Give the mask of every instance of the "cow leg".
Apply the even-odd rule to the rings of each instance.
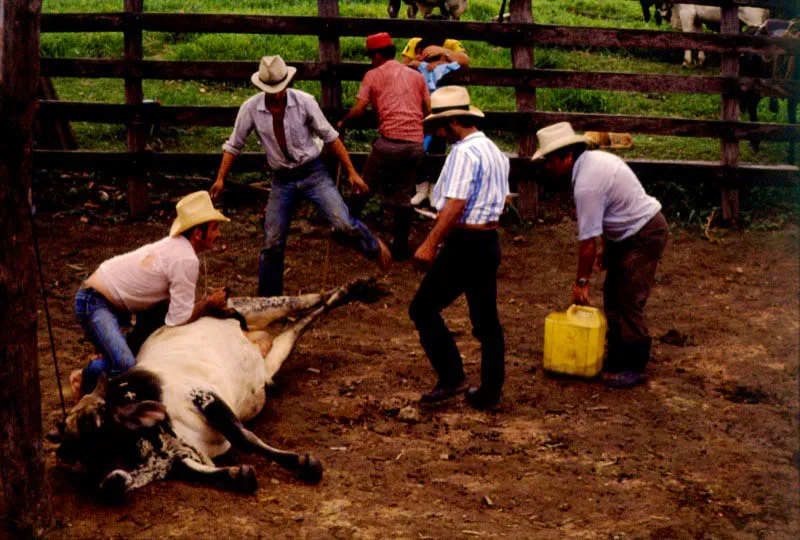
[[[401,5],[401,0],[389,0],[387,10],[390,18],[398,18],[399,12]]]
[[[258,485],[255,470],[251,465],[246,465],[227,467],[217,467],[204,464],[189,458],[183,458],[180,462],[186,472],[191,473],[195,479],[202,481],[220,485],[225,488],[244,493],[251,493],[257,490]]]
[[[301,479],[310,483],[318,483],[321,479],[323,468],[319,460],[306,454],[302,455],[273,448],[262,441],[253,433],[245,428],[227,404],[215,393],[208,391],[194,391],[193,402],[206,418],[212,427],[222,433],[237,450],[248,453],[256,453],[264,456],[290,471],[294,472]]]
[[[244,316],[250,330],[257,330],[266,328],[271,323],[296,313],[301,312],[319,305],[339,289],[333,289],[320,294],[307,294],[295,296],[263,297],[237,297],[228,299],[228,307],[234,309]]]

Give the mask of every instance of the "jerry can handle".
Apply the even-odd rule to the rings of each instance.
[[[597,312],[596,308],[591,307],[587,306],[582,306],[574,304],[567,309],[567,318],[573,318],[580,317],[582,318],[594,316]]]

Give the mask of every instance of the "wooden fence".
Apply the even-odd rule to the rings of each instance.
[[[790,97],[790,111],[796,106],[800,83],[795,80],[751,79],[738,76],[738,56],[741,52],[800,54],[799,39],[761,37],[739,34],[738,6],[789,7],[795,0],[690,0],[686,3],[722,6],[722,34],[690,33],[538,25],[531,20],[531,0],[510,0],[510,23],[497,23],[347,18],[339,17],[338,0],[318,0],[319,17],[143,13],[143,0],[125,0],[123,13],[41,15],[42,32],[122,32],[124,36],[124,59],[89,59],[41,58],[42,76],[125,79],[126,105],[41,100],[39,116],[72,121],[125,123],[128,135],[128,152],[35,151],[36,168],[78,171],[110,170],[128,175],[131,215],[143,215],[147,210],[146,174],[150,171],[214,171],[220,162],[220,154],[186,153],[155,153],[145,150],[146,127],[153,123],[201,126],[232,126],[238,109],[234,107],[166,106],[143,102],[142,79],[242,81],[257,69],[257,62],[206,61],[188,62],[144,60],[142,45],[142,31],[310,35],[319,36],[319,62],[288,62],[298,69],[296,80],[321,80],[323,109],[331,120],[343,116],[341,82],[361,80],[369,64],[340,62],[339,37],[364,36],[387,30],[393,37],[444,36],[455,39],[484,41],[511,51],[513,69],[473,67],[452,73],[451,84],[514,87],[517,95],[517,112],[486,112],[486,129],[516,133],[519,138],[518,156],[512,159],[512,173],[520,193],[520,213],[527,218],[537,213],[537,167],[528,160],[534,149],[533,132],[555,121],[569,121],[579,130],[629,132],[686,137],[713,137],[721,140],[721,160],[712,162],[633,160],[627,161],[640,177],[696,182],[716,182],[722,187],[722,215],[729,220],[738,216],[737,186],[746,182],[797,183],[799,168],[789,165],[749,165],[739,163],[739,140],[748,139],[795,142],[800,138],[798,125],[740,122],[736,97],[740,86],[756,84],[767,95]],[[535,69],[534,45],[656,49],[698,49],[722,54],[721,75],[712,77]],[[575,88],[599,90],[717,94],[722,96],[721,120],[708,120],[536,111],[536,88]],[[234,171],[259,171],[266,166],[262,154],[243,154],[236,162]],[[375,127],[375,118],[367,117],[353,127]],[[366,156],[354,153],[353,160],[358,165]]]

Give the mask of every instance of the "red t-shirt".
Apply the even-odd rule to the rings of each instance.
[[[423,125],[423,101],[429,98],[429,92],[423,76],[419,72],[392,59],[366,73],[356,98],[369,101],[378,116],[378,131],[384,138],[416,142],[422,142],[424,138]]]

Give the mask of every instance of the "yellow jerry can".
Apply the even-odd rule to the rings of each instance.
[[[589,378],[595,376],[601,371],[604,352],[607,323],[603,313],[597,308],[573,305],[564,312],[549,313],[545,321],[544,354],[544,369],[552,372]]]

